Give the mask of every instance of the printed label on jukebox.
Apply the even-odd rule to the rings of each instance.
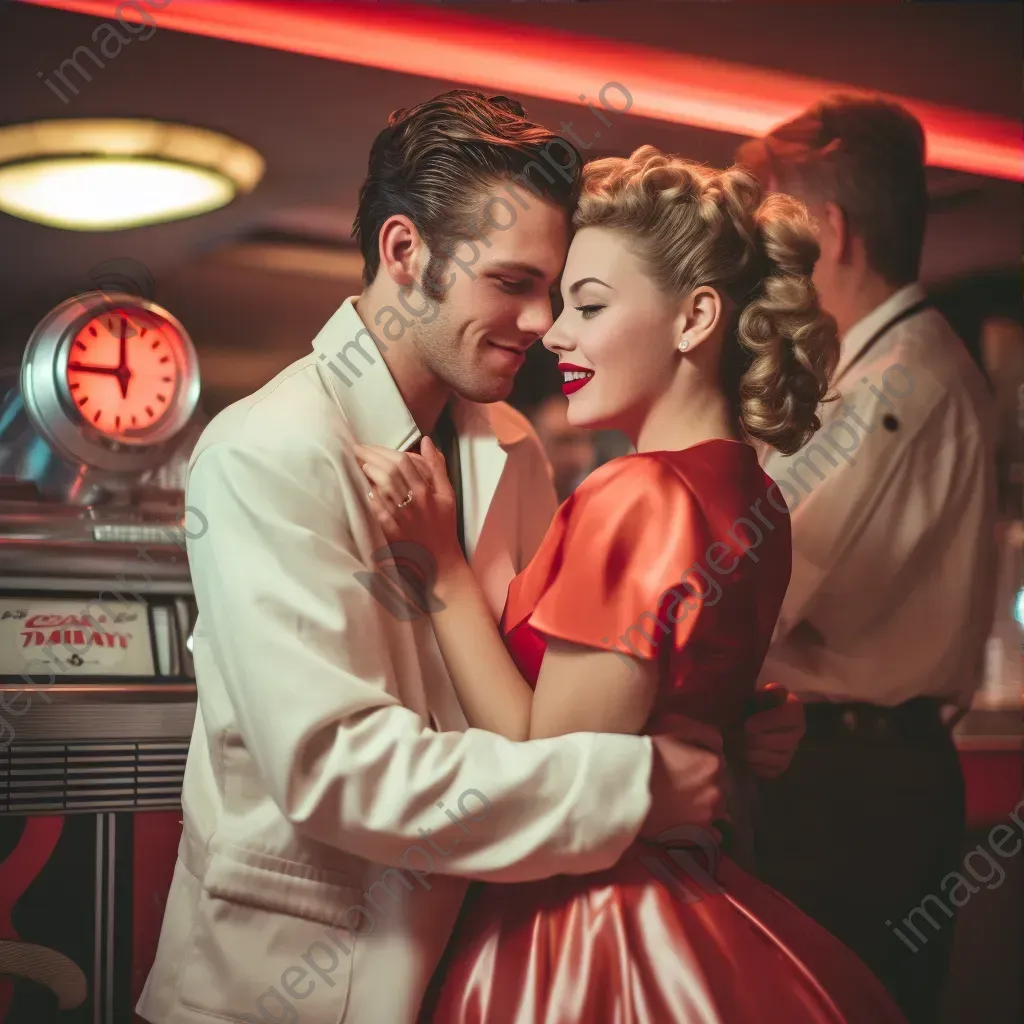
[[[37,597],[1,597],[0,602],[0,676],[30,676],[34,682],[37,676],[48,674],[55,676],[150,676],[154,674],[153,650],[146,605],[141,602],[127,602]]]

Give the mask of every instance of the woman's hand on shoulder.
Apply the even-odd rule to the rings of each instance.
[[[420,545],[437,559],[439,572],[450,561],[463,559],[457,536],[455,495],[448,477],[444,458],[427,436],[421,444],[422,454],[399,452],[379,445],[356,445],[353,450],[370,486],[368,495],[373,513],[389,544],[400,541]]]

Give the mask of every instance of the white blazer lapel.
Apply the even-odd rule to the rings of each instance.
[[[528,506],[520,492],[523,484],[516,469],[520,462],[515,453],[515,446],[529,438],[519,416],[502,403],[484,405],[456,400],[452,411],[459,437],[462,471],[465,539],[468,559],[484,591],[496,620],[503,609],[509,583],[517,571],[516,561],[520,535],[519,518]]]
[[[457,402],[453,415],[458,436],[463,496],[463,510],[467,560],[472,561],[496,490],[506,464],[507,454],[486,418],[479,410]]]

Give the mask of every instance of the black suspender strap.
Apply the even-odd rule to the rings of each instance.
[[[463,511],[463,500],[462,479],[458,439],[449,405],[446,405],[439,417],[431,438],[445,459],[448,475],[455,494],[458,542],[464,554],[466,550]]]
[[[894,316],[879,328],[862,347],[843,372],[844,375],[850,371],[854,365],[862,361],[873,346],[896,326],[904,321],[933,306],[931,298],[925,298],[910,306]]]

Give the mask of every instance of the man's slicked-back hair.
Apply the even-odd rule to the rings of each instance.
[[[918,278],[925,233],[928,205],[925,166],[925,136],[921,125],[907,109],[884,99],[840,94],[829,96],[792,121],[782,125],[763,138],[744,142],[737,154],[737,162],[747,165],[770,187],[808,201],[833,202],[843,210],[851,228],[864,242],[869,266],[893,286],[902,286]]]
[[[399,213],[409,217],[430,249],[431,258],[425,271],[424,291],[436,300],[443,296],[442,277],[458,244],[510,225],[508,210],[488,209],[484,193],[505,181],[517,186],[519,207],[530,201],[529,195],[544,199],[564,209],[570,220],[580,192],[582,165],[580,154],[570,142],[528,119],[521,104],[505,96],[486,97],[476,90],[456,89],[418,105],[394,111],[371,147],[367,177],[361,188],[353,232],[364,261],[363,284],[371,285],[379,269],[379,232],[386,219]],[[516,209],[510,190],[508,203]]]

